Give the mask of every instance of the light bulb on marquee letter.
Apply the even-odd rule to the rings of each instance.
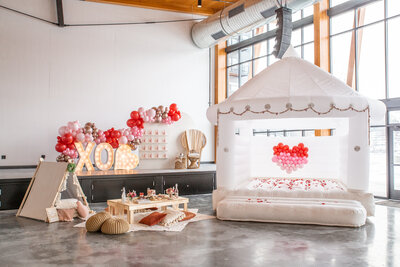
[[[86,149],[83,148],[83,144],[79,142],[77,142],[76,141],[75,146],[79,154],[79,156],[80,158],[76,167],[76,171],[81,171],[84,165],[86,164],[86,167],[88,171],[94,171],[94,168],[90,159],[90,156],[92,152],[93,148],[95,144],[94,142],[89,142],[86,147]]]
[[[138,156],[137,155],[132,153],[131,147],[127,145],[121,145],[116,151],[116,157],[114,169],[118,169],[129,170],[136,168],[139,162]]]
[[[97,168],[101,170],[108,170],[112,167],[114,160],[114,152],[112,146],[108,143],[102,143],[98,145],[97,146],[95,150],[95,163]],[[101,152],[105,149],[107,152],[107,161],[106,163],[102,163],[101,158]]]

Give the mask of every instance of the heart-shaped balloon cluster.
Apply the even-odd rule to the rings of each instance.
[[[278,145],[273,147],[274,155],[271,160],[283,169],[281,170],[286,170],[286,172],[290,174],[291,172],[303,167],[304,165],[308,163],[308,148],[303,145],[305,144],[300,143],[296,146],[294,146],[290,149],[288,145],[284,145],[283,143],[279,143]]]

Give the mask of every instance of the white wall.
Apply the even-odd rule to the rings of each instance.
[[[7,160],[0,160],[0,166],[35,164],[41,154],[45,154],[49,160],[55,160],[57,153],[54,149],[58,127],[71,120],[90,121],[94,122],[102,129],[126,127],[125,123],[131,111],[141,106],[148,107],[176,102],[181,110],[189,115],[208,138],[208,144],[203,153],[203,161],[213,161],[213,130],[205,115],[209,100],[209,51],[196,48],[191,39],[190,32],[193,22],[186,22],[140,25],[74,27],[61,28],[0,8],[0,155],[7,154]],[[88,23],[129,22],[195,18],[191,15],[73,0],[64,1],[65,24]],[[56,20],[54,0],[0,0],[0,4],[12,8],[54,21]]]

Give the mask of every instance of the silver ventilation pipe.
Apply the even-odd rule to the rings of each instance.
[[[288,0],[284,1],[280,0],[241,0],[232,5],[197,23],[192,28],[192,38],[194,43],[200,48],[208,48],[228,38],[233,35],[246,31],[262,23],[266,23],[272,21],[276,18],[275,10],[280,7],[281,4],[295,12],[315,3],[321,0]]]

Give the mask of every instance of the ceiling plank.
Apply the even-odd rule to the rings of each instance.
[[[224,6],[230,5],[228,4],[230,3],[207,0],[203,0],[202,7],[197,7],[197,0],[140,0],[87,0],[85,1],[93,2],[111,4],[130,6],[144,8],[160,10],[187,13],[208,16],[213,14],[224,8]],[[238,1],[234,0],[231,2]]]

